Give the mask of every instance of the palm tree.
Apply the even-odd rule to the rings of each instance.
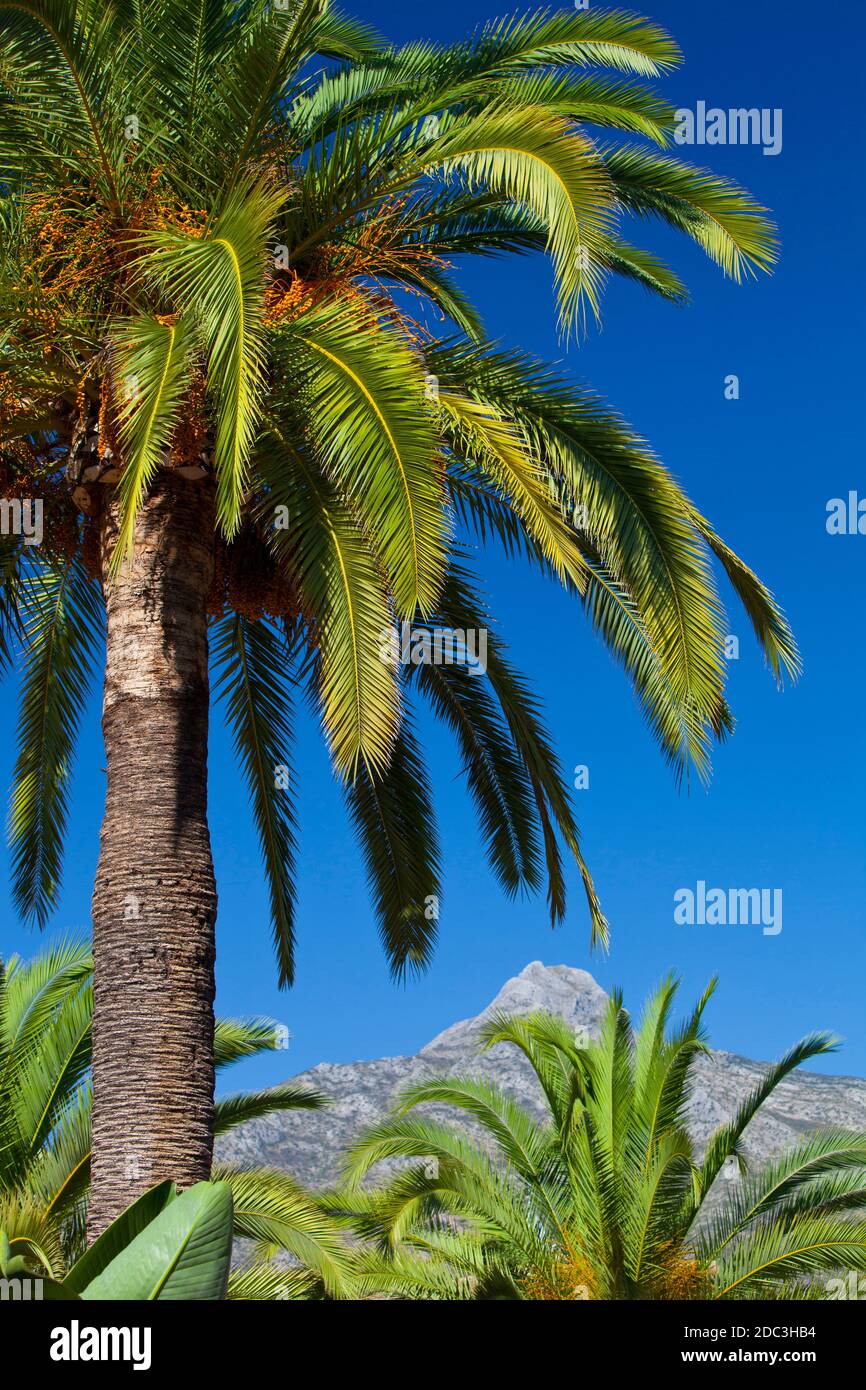
[[[29,962],[15,956],[0,966],[0,1234],[7,1238],[11,1257],[25,1259],[37,1272],[58,1281],[83,1254],[91,1159],[91,1057],[92,959],[88,943],[59,939]],[[340,1229],[288,1174],[256,1166],[215,1163],[212,1177],[232,1190],[235,1235],[252,1242],[252,1257],[232,1273],[229,1283],[230,1298],[348,1297],[353,1287],[349,1253]],[[226,1096],[215,1105],[215,1133],[222,1134],[250,1120],[279,1111],[319,1109],[327,1100],[321,1093],[289,1083],[262,1090]],[[272,1020],[217,1020],[214,1061],[219,1072],[241,1059],[278,1048],[279,1029]],[[153,1175],[133,1157],[124,1173],[131,1196],[152,1186]],[[273,1261],[278,1251],[291,1260]]]
[[[608,930],[583,858],[568,794],[534,700],[491,633],[483,680],[459,665],[395,664],[383,636],[397,623],[414,623],[422,648],[446,631],[487,629],[490,620],[462,544],[470,537],[503,545],[574,593],[628,675],[657,740],[678,774],[708,775],[710,744],[733,725],[723,692],[725,624],[709,561],[716,554],[744,605],[775,677],[798,670],[792,634],[770,594],[719,537],[641,440],[598,400],[522,354],[494,348],[448,266],[453,256],[549,251],[563,336],[597,313],[605,276],[619,273],[678,303],[685,289],[670,269],[619,236],[626,215],[657,217],[682,230],[733,278],[772,266],[776,242],[762,210],[742,189],[665,154],[674,112],[646,83],[678,62],[677,45],[657,26],[621,12],[547,13],[491,24],[464,45],[393,48],[317,0],[141,0],[0,0],[0,450],[8,514],[26,530],[22,500],[41,508],[43,534],[3,539],[0,654],[24,667],[11,825],[15,899],[25,919],[43,925],[57,899],[76,732],[91,680],[102,665],[107,794],[94,896],[93,1231],[99,1233],[131,1196],[123,1171],[130,1152],[146,1155],[150,1174],[188,1185],[210,1174],[213,1131],[213,1013],[216,897],[205,800],[211,665],[249,790],[267,872],[280,983],[291,983],[296,825],[292,772],[293,694],[302,689],[314,700],[366,859],[385,948],[395,974],[428,962],[439,916],[440,870],[431,792],[411,719],[411,698],[425,698],[456,734],[490,862],[508,893],[546,888],[552,922],[565,916],[564,847],[580,866],[596,941]]]
[[[866,1134],[830,1129],[809,1134],[796,1146],[752,1173],[741,1150],[744,1130],[794,1068],[836,1046],[828,1034],[807,1036],[769,1069],[732,1118],[711,1136],[702,1157],[696,1154],[685,1123],[695,1059],[707,1050],[702,1018],[714,981],[683,1025],[669,1028],[677,984],[670,978],[651,996],[636,1032],[618,996],[611,996],[598,1041],[579,1040],[563,1020],[547,1013],[493,1017],[481,1032],[485,1049],[502,1043],[519,1049],[535,1073],[544,1107],[541,1119],[486,1080],[469,1077],[436,1078],[405,1090],[388,1118],[359,1139],[347,1159],[348,1191],[332,1196],[331,1204],[379,1247],[366,1256],[365,1280],[408,1296],[562,1300],[826,1298],[826,1274],[839,1269],[866,1270]],[[378,1188],[357,1186],[376,1164],[392,1159],[414,1160]],[[433,1105],[456,1109],[472,1127],[473,1134],[416,1109]]]

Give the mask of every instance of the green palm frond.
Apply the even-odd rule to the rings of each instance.
[[[675,110],[648,88],[619,80],[551,71],[531,71],[517,74],[492,75],[485,92],[486,99],[510,100],[516,104],[542,107],[552,113],[569,118],[574,123],[615,129],[641,135],[661,146],[666,145],[675,121]]]
[[[115,565],[132,554],[137,510],[158,467],[165,459],[173,430],[177,423],[184,390],[190,378],[189,327],[185,321],[163,323],[147,316],[117,321],[113,335],[114,381],[119,400],[118,420],[120,439],[123,446],[123,470],[120,483],[121,521],[114,559]]]
[[[301,375],[308,398],[308,421],[312,442],[331,479],[351,502],[371,534],[386,566],[400,614],[411,616],[417,606],[427,613],[434,604],[444,567],[445,525],[442,484],[435,463],[435,444],[431,423],[423,407],[424,375],[420,364],[393,330],[373,320],[369,313],[331,302],[297,319],[292,334],[295,358],[302,353]]]
[[[1,537],[0,542],[0,676],[5,675],[12,667],[23,632],[20,608],[22,599],[22,554],[23,546],[15,537]]]
[[[29,1267],[43,1270],[52,1278],[62,1273],[64,1262],[60,1233],[56,1224],[37,1200],[26,1194],[0,1191],[0,1230],[7,1236],[13,1257],[19,1256],[25,1259]]]
[[[466,666],[425,664],[411,668],[411,678],[439,716],[455,734],[468,787],[476,807],[481,834],[492,869],[505,890],[510,894],[540,886],[539,844],[530,782],[484,679]],[[425,631],[416,625],[413,631]]]
[[[281,1036],[278,1025],[270,1018],[238,1019],[216,1019],[214,1045],[214,1056],[215,1066],[218,1071],[224,1069],[242,1059],[281,1049]]]
[[[238,530],[247,487],[249,460],[259,423],[265,387],[264,289],[268,259],[268,240],[278,211],[285,199],[284,191],[261,182],[245,182],[230,192],[207,234],[200,238],[164,231],[143,232],[138,235],[142,250],[136,267],[142,278],[157,285],[170,304],[196,318],[207,355],[208,389],[216,405],[215,456],[218,516],[228,538]]]
[[[813,1279],[823,1274],[826,1280],[838,1269],[866,1271],[866,1222],[807,1217],[790,1222],[784,1221],[771,1225],[760,1225],[742,1235],[715,1263],[715,1299],[763,1298],[779,1283],[802,1278]]]
[[[581,1047],[567,1024],[555,1016],[539,1011],[517,1016],[496,1010],[479,1030],[479,1044],[483,1052],[504,1043],[516,1048],[525,1056],[539,1083],[558,1134],[565,1137],[570,1126],[576,1104],[587,1100],[591,1082]]]
[[[284,1172],[273,1169],[216,1164],[213,1171],[213,1180],[227,1182],[232,1192],[235,1234],[255,1241],[260,1254],[267,1258],[281,1249],[319,1278],[328,1294],[333,1297],[350,1297],[352,1292],[351,1270],[346,1240],[339,1226],[327,1212]]]
[[[485,352],[451,341],[427,354],[433,371],[445,382],[452,376],[466,382],[473,395],[520,424],[546,471],[549,487],[583,551],[584,597],[590,617],[634,682],[642,707],[679,779],[692,762],[702,779],[709,774],[709,745],[730,723],[722,693],[724,620],[708,563],[710,546],[717,552],[745,605],[772,670],[798,671],[796,647],[789,627],[774,600],[746,566],[716,538],[670,474],[639,438],[592,393],[579,391],[542,364],[519,353]],[[473,478],[457,475],[453,485],[462,514],[468,514],[482,535],[487,531],[529,558],[539,548],[534,537],[523,535]]]
[[[353,1259],[353,1274],[358,1297],[385,1297],[429,1301],[464,1301],[474,1298],[478,1284],[478,1273],[483,1272],[482,1261],[478,1261],[478,1270],[466,1271],[457,1267],[461,1255],[464,1266],[467,1262],[464,1254],[465,1240],[460,1240],[451,1260],[429,1259],[425,1249],[415,1253],[400,1251],[386,1257],[374,1250],[362,1249]]]
[[[717,980],[712,978],[689,1016],[680,1026],[665,1034],[665,1024],[679,984],[670,977],[650,999],[647,1013],[638,1033],[635,1045],[635,1106],[647,1147],[651,1147],[661,1135],[685,1124],[691,1072],[696,1058],[707,1051],[704,1012],[715,991]]]
[[[497,22],[484,31],[480,48],[484,52],[484,37],[488,38],[498,64],[523,68],[530,63],[585,66],[603,66],[644,76],[655,76],[678,65],[681,60],[680,49],[666,31],[636,14],[623,10],[590,10],[576,14],[559,11],[542,10],[524,18]]]
[[[393,1113],[400,1116],[420,1105],[451,1105],[463,1111],[484,1128],[488,1136],[495,1142],[498,1153],[526,1180],[541,1179],[549,1158],[551,1137],[528,1117],[525,1110],[496,1087],[488,1082],[467,1076],[453,1076],[431,1081],[423,1081],[408,1087],[401,1092]]]
[[[606,239],[602,253],[603,264],[610,272],[635,282],[651,292],[675,304],[685,304],[688,300],[688,291],[678,276],[656,256],[617,237],[612,236]]]
[[[127,49],[111,7],[95,7],[84,0],[6,0],[0,7],[3,19],[2,55],[13,77],[10,109],[3,119],[18,123],[11,133],[28,138],[28,144],[16,150],[13,141],[0,137],[3,167],[26,167],[26,151],[31,140],[37,152],[59,158],[57,171],[70,170],[80,161],[82,147],[87,150],[103,192],[118,209],[120,201],[117,165],[123,138],[122,126],[110,124],[111,101],[109,92]]]
[[[765,208],[735,183],[703,169],[694,168],[670,156],[630,147],[611,147],[603,150],[604,164],[614,186],[616,199],[625,211],[641,216],[655,216],[681,231],[697,243],[723,271],[737,281],[760,270],[770,270],[778,257],[777,242],[772,224],[768,221]]]
[[[866,1146],[863,1135],[839,1129],[826,1129],[815,1133],[738,1182],[708,1224],[699,1231],[696,1242],[707,1260],[711,1260],[757,1222],[770,1223],[797,1220],[812,1216],[831,1217],[863,1209],[866,1180]]]
[[[773,595],[753,572],[725,543],[706,519],[692,508],[689,513],[692,522],[723,566],[730,582],[746,610],[768,665],[779,684],[785,674],[796,680],[802,668],[799,652],[790,627]]]
[[[484,630],[486,637],[486,678],[499,706],[521,769],[519,778],[511,779],[514,787],[527,783],[542,832],[548,879],[548,902],[553,926],[563,920],[565,909],[565,890],[557,839],[559,834],[578,866],[590,914],[592,943],[605,946],[608,936],[608,926],[581,849],[580,837],[559,762],[537,704],[520,675],[510,665],[481,598],[474,589],[471,576],[457,563],[449,571],[440,605],[439,620],[445,628],[467,632]],[[433,682],[449,668],[419,668],[419,680]],[[516,833],[518,845],[525,837],[518,822]],[[508,739],[500,739],[500,748],[508,747]],[[470,678],[480,684],[476,676]]]
[[[323,1094],[304,1087],[286,1083],[255,1092],[244,1092],[220,1099],[214,1105],[214,1131],[217,1136],[253,1119],[284,1111],[307,1110],[318,1110],[328,1102]]]
[[[59,1007],[69,995],[76,995],[90,979],[92,972],[92,955],[89,943],[76,936],[62,935],[47,944],[39,954],[29,961],[13,955],[7,962],[5,973],[3,1037],[11,1058],[16,1052],[23,1057],[40,1039]]]
[[[52,1018],[50,1028],[45,1029],[38,1048],[29,1057],[25,1054],[18,1078],[19,1088],[16,1103],[18,1126],[28,1155],[35,1153],[46,1143],[70,1102],[75,1100],[79,1088],[87,1077],[91,1058],[92,988],[89,984],[64,1000]]]
[[[92,965],[89,947],[79,940],[63,937],[30,962],[14,956],[0,968],[0,1187],[18,1184],[44,1146],[49,1129],[45,1119],[67,1113],[75,1100],[84,1062],[78,1040],[81,1034],[82,1002],[89,1002]],[[58,1038],[58,1025],[63,1029],[63,1039]]]
[[[322,1282],[313,1271],[303,1267],[293,1267],[266,1260],[257,1260],[248,1265],[231,1269],[226,1297],[233,1301],[287,1301],[321,1297]]]
[[[716,1178],[726,1160],[739,1155],[739,1142],[745,1129],[778,1085],[795,1069],[813,1057],[823,1055],[835,1050],[839,1045],[838,1040],[828,1033],[815,1033],[802,1039],[783,1056],[780,1061],[771,1066],[741,1104],[732,1120],[718,1128],[710,1137],[700,1172],[700,1192],[705,1193]]]
[[[603,164],[591,143],[573,131],[568,121],[529,105],[522,109],[496,108],[447,130],[424,151],[423,165],[441,164],[445,176],[463,178],[470,188],[487,189],[528,208],[539,219],[547,232],[547,249],[554,267],[561,329],[566,335],[579,324],[584,298],[598,315],[603,281],[599,254],[605,234],[611,229],[614,214],[611,190]]]
[[[261,442],[257,463],[268,490],[260,511],[263,526],[267,520],[275,553],[296,583],[302,608],[309,614],[318,641],[314,672],[323,725],[337,770],[350,779],[362,765],[374,776],[381,776],[389,764],[399,720],[400,694],[393,666],[382,658],[383,641],[393,620],[381,566],[350,507],[312,462],[293,447],[288,435],[275,424]]]
[[[472,461],[507,500],[553,569],[581,591],[585,582],[583,561],[575,539],[569,532],[558,508],[553,505],[545,474],[530,451],[529,443],[505,412],[498,411],[492,403],[471,399],[446,389],[438,395],[442,436],[457,459]]]

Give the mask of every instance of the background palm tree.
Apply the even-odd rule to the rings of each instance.
[[[58,1281],[83,1254],[90,1179],[92,962],[89,944],[61,939],[27,962],[16,956],[0,966],[0,1232],[8,1238],[11,1258],[24,1257],[32,1268]],[[286,1173],[250,1165],[216,1164],[211,1177],[229,1186],[233,1202],[235,1235],[250,1242],[250,1257],[233,1271],[229,1281],[229,1298],[347,1297],[353,1287],[348,1249],[339,1227]],[[258,1091],[228,1095],[215,1105],[215,1130],[218,1135],[255,1118],[285,1110],[318,1109],[327,1102],[321,1093],[289,1083]],[[279,1047],[279,1027],[270,1019],[216,1021],[215,1061],[218,1072],[241,1060]],[[131,1196],[153,1185],[152,1175],[133,1154],[124,1174]]]
[[[564,846],[584,877],[595,941],[608,930],[584,863],[566,787],[534,701],[490,632],[485,679],[457,667],[384,661],[382,635],[396,622],[473,631],[490,623],[460,537],[500,543],[567,587],[628,673],[659,744],[678,772],[708,773],[710,744],[733,724],[723,693],[725,620],[708,561],[714,551],[746,608],[773,674],[797,671],[796,647],[774,599],[717,535],[645,445],[599,401],[520,353],[494,349],[449,268],[449,257],[548,250],[564,337],[597,313],[605,276],[619,273],[677,303],[685,294],[675,274],[620,235],[627,215],[658,217],[685,232],[734,278],[772,265],[775,241],[761,208],[742,189],[666,155],[674,111],[646,82],[679,62],[677,46],[659,27],[623,12],[545,12],[491,24],[465,44],[392,49],[318,0],[146,0],[132,8],[105,0],[0,0],[0,224],[0,448],[8,499],[34,498],[46,507],[43,545],[3,540],[2,655],[23,654],[22,701],[11,822],[15,899],[26,918],[43,924],[57,896],[75,736],[105,630],[103,721],[108,777],[95,895],[93,1230],[100,1232],[131,1196],[123,1173],[130,1153],[146,1155],[150,1174],[188,1184],[210,1175],[213,1128],[214,881],[205,802],[210,659],[250,791],[268,877],[281,982],[292,981],[295,821],[291,768],[294,691],[311,691],[366,857],[385,949],[397,974],[430,959],[441,878],[431,796],[411,717],[411,698],[424,697],[456,732],[490,861],[508,892],[545,887],[554,924],[565,915]]]
[[[590,1300],[826,1297],[827,1272],[866,1269],[866,1134],[820,1130],[754,1173],[745,1162],[740,1141],[749,1123],[794,1068],[836,1046],[826,1033],[806,1037],[776,1063],[697,1157],[686,1127],[691,1074],[697,1056],[707,1051],[702,1019],[712,983],[684,1025],[669,1027],[676,986],[670,979],[651,997],[636,1032],[618,996],[611,997],[598,1041],[582,1042],[558,1016],[542,1013],[491,1018],[480,1034],[485,1048],[504,1043],[519,1049],[534,1070],[545,1107],[541,1121],[491,1083],[471,1077],[434,1079],[406,1089],[391,1116],[361,1137],[348,1158],[349,1192],[332,1197],[333,1209],[351,1213],[356,1228],[380,1247],[367,1257],[367,1277],[408,1296]],[[355,1186],[377,1163],[392,1159],[416,1160],[378,1190]],[[452,1106],[472,1121],[478,1141],[417,1107]],[[724,1169],[739,1181],[716,1183]]]

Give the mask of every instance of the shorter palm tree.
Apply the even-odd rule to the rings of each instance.
[[[814,1133],[762,1169],[749,1173],[741,1145],[745,1129],[782,1080],[799,1065],[837,1045],[827,1033],[808,1036],[769,1069],[732,1118],[712,1135],[702,1157],[697,1156],[685,1123],[694,1062],[707,1050],[702,1018],[714,981],[682,1027],[669,1027],[677,983],[669,977],[650,999],[636,1032],[618,994],[611,998],[598,1041],[582,1042],[560,1018],[545,1013],[491,1018],[481,1034],[484,1048],[505,1043],[521,1050],[536,1075],[546,1112],[541,1121],[489,1081],[468,1077],[434,1079],[404,1090],[391,1115],[356,1142],[347,1159],[348,1189],[331,1200],[374,1245],[365,1272],[368,1280],[403,1296],[535,1299],[647,1299],[825,1297],[825,1271],[866,1269],[866,1224],[857,1210],[866,1207],[866,1134],[829,1130]],[[381,1186],[360,1186],[372,1168],[386,1160],[408,1160]],[[475,1136],[418,1107],[453,1106],[469,1120]],[[718,1181],[724,1167],[739,1170],[736,1183]]]
[[[7,1238],[9,1258],[23,1258],[31,1268],[58,1281],[84,1252],[86,1212],[90,1178],[92,961],[89,943],[60,939],[29,962],[15,956],[0,965],[0,1233]],[[229,1298],[348,1297],[352,1290],[346,1243],[340,1228],[290,1176],[272,1169],[217,1164],[211,1176],[231,1188],[235,1235],[253,1241],[253,1259],[230,1275]],[[290,1084],[231,1095],[215,1103],[215,1131],[218,1135],[252,1119],[281,1110],[320,1109],[327,1101],[321,1093]],[[219,1071],[241,1059],[275,1049],[279,1044],[277,1025],[270,1019],[219,1020],[216,1025],[216,1063]],[[131,1198],[135,1192],[147,1156],[130,1154]],[[274,1259],[279,1250],[290,1259]]]

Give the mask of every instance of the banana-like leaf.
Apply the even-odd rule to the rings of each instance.
[[[201,1182],[174,1198],[105,1267],[80,1293],[84,1300],[172,1300],[217,1301],[225,1298],[230,1263],[232,1235],[232,1198],[230,1188],[224,1183]]]
[[[128,1207],[91,1245],[65,1276],[64,1284],[71,1293],[80,1294],[102,1274],[177,1196],[175,1184],[166,1181],[145,1192]]]

